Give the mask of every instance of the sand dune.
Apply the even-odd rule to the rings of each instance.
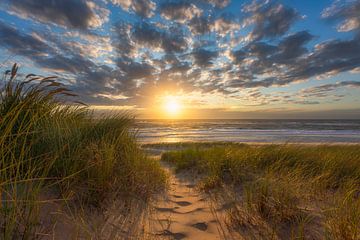
[[[168,166],[164,166],[169,173],[170,186],[168,192],[154,203],[154,206],[150,215],[148,233],[148,238],[157,239],[192,239],[199,240],[226,239],[226,232],[223,221],[219,220],[219,215],[222,212],[216,212],[212,206],[210,197],[205,194],[201,193],[195,188],[196,184],[196,179],[188,173],[187,175],[181,174],[174,174]]]

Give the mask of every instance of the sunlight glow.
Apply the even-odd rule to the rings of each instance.
[[[164,106],[166,113],[173,116],[174,115],[178,115],[180,113],[181,109],[181,104],[175,99],[170,97],[165,99],[165,102]]]

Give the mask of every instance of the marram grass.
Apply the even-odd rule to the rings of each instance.
[[[50,192],[57,197],[59,201],[64,201],[68,204],[87,206],[100,206],[102,201],[109,195],[116,194],[124,198],[137,198],[146,200],[153,193],[165,185],[165,176],[158,163],[150,159],[141,151],[136,143],[136,136],[130,131],[134,119],[127,113],[116,114],[95,120],[86,106],[80,103],[63,101],[75,95],[58,82],[55,77],[44,78],[30,74],[20,81],[16,78],[18,66],[14,65],[11,71],[6,72],[2,82],[0,93],[0,239],[33,239],[40,238],[43,230],[41,225],[40,212],[41,204],[50,200],[45,197]]]
[[[215,194],[219,203],[235,203],[227,210],[229,226],[246,239],[340,239],[351,240],[360,239],[360,145],[249,145],[206,145],[202,146],[198,144],[191,146],[191,144],[184,150],[164,152],[161,160],[172,163],[178,171],[191,169],[204,177],[200,187],[204,190]]]

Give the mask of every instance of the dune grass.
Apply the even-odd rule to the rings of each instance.
[[[21,81],[16,79],[17,73],[16,63],[11,71],[7,71],[2,82],[3,87],[0,92],[0,239],[33,239],[40,238],[43,233],[40,216],[42,203],[52,201],[66,201],[66,205],[79,206],[100,207],[103,200],[110,195],[125,198],[136,198],[146,200],[155,192],[164,187],[165,181],[165,175],[157,162],[150,159],[140,150],[136,142],[136,137],[132,130],[133,118],[127,113],[115,114],[99,119],[94,119],[91,111],[81,103],[64,101],[75,95],[57,81],[55,77],[42,77],[29,74]]]
[[[233,145],[207,146],[196,145],[180,151],[171,151],[163,153],[162,160],[174,164],[177,171],[192,170],[203,176],[203,180],[200,187],[204,190],[210,192],[217,192],[217,198],[219,202],[234,202],[227,211],[229,225],[243,236],[254,239],[360,239],[360,145],[344,145],[340,146],[324,145],[313,146],[307,145]]]

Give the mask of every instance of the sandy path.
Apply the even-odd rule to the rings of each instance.
[[[211,206],[211,202],[208,196],[199,192],[195,187],[195,180],[190,175],[178,174],[173,174],[168,165],[163,167],[169,172],[170,178],[170,188],[168,192],[157,201],[155,202],[152,213],[149,220],[149,238],[156,239],[191,239],[198,240],[227,239],[225,236],[224,227],[219,220],[216,212]]]

